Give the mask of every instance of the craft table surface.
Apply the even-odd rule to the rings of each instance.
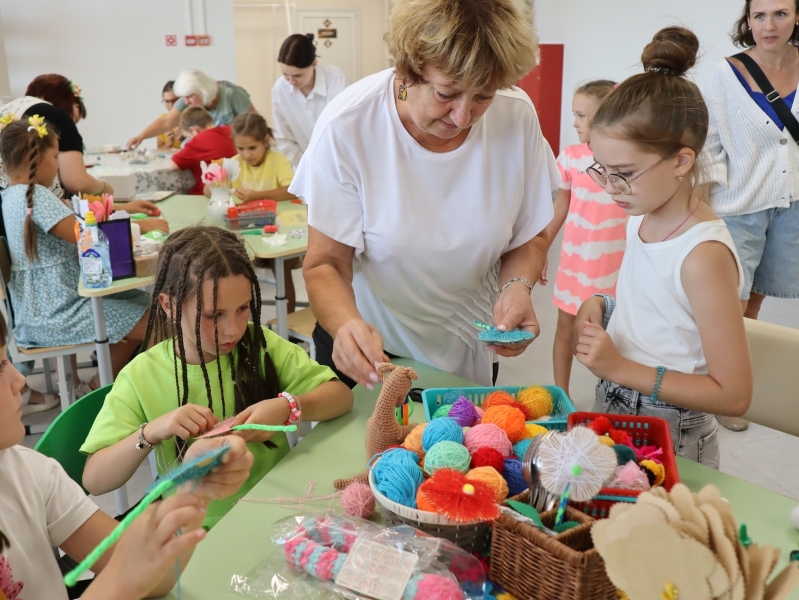
[[[278,464],[252,490],[246,497],[263,499],[305,496],[310,481],[316,481],[314,496],[328,495],[335,491],[331,483],[336,478],[352,476],[364,470],[366,461],[364,445],[366,422],[373,410],[380,386],[371,391],[361,386],[354,388],[355,404],[351,412],[333,421],[320,423]],[[271,540],[270,527],[275,521],[294,514],[322,510],[328,505],[328,501],[314,503],[302,511],[281,508],[277,505],[242,501],[229,512],[209,533],[207,537],[197,548],[180,581],[182,600],[239,599],[244,598],[228,589],[232,574],[245,575],[271,554],[275,547]],[[782,569],[791,550],[799,548],[799,533],[790,523],[789,515],[796,501],[739,479],[686,460],[678,459],[681,480],[695,491],[709,483],[717,484],[723,496],[731,502],[738,521],[747,523],[750,535],[756,543],[778,546],[783,550],[778,571]],[[474,386],[463,380],[414,361],[399,358],[395,364],[411,366],[420,374],[416,388]],[[425,420],[423,406],[417,402],[411,421],[421,422]],[[174,590],[165,598],[176,599],[178,593]],[[793,593],[791,599],[799,599],[799,593]]]
[[[195,195],[174,195],[158,203],[157,206],[169,223],[171,232],[191,226],[203,224],[206,216],[206,208],[208,201],[207,197]],[[307,237],[301,238],[288,238],[286,246],[274,247],[270,246],[262,241],[262,236],[246,235],[242,237],[251,254],[258,258],[272,258],[289,255],[303,254],[307,248]],[[101,297],[133,289],[137,289],[150,285],[154,282],[154,276],[138,278],[130,278],[114,281],[110,287],[97,289],[86,288],[79,280],[79,295],[85,297]],[[278,213],[306,210],[305,205],[299,205],[286,201],[278,202]]]
[[[124,153],[99,153],[87,152],[84,156],[84,162],[92,167],[88,169],[89,174],[100,179],[108,177],[120,176],[132,178],[135,195],[156,191],[172,190],[186,193],[193,187],[195,182],[194,177],[190,171],[171,170],[171,159],[172,153],[158,153],[162,155],[150,156],[146,163],[132,163],[131,159],[137,159],[142,160],[140,156],[132,157]]]

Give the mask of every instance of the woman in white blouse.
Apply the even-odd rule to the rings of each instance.
[[[303,154],[308,146],[315,123],[324,108],[330,101],[350,84],[344,72],[334,65],[319,63],[315,53],[314,34],[295,34],[288,37],[283,43],[278,55],[278,62],[283,76],[275,82],[272,91],[273,115],[273,131],[278,150],[288,158],[296,171]]]
[[[484,386],[492,384],[492,353],[511,357],[522,353],[527,345],[487,347],[476,339],[475,319],[505,329],[523,328],[537,335],[539,327],[531,299],[532,284],[541,274],[549,243],[544,230],[553,217],[552,192],[561,183],[552,151],[542,135],[532,101],[513,84],[533,68],[538,44],[530,13],[518,0],[399,0],[394,3],[387,38],[396,66],[362,79],[343,92],[322,114],[290,190],[309,204],[308,250],[303,269],[311,306],[318,322],[314,335],[319,363],[336,366],[343,382],[371,386],[379,380],[374,364],[393,355],[416,359]]]

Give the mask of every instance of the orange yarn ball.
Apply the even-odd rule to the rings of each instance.
[[[424,484],[418,489],[416,499],[417,509],[423,511],[431,512],[435,513],[436,511],[432,505],[424,498],[423,494],[423,490]]]
[[[512,395],[506,391],[502,390],[499,390],[488,394],[481,405],[483,411],[487,410],[493,406],[499,406],[503,405],[510,406],[516,403],[516,401]]]
[[[422,435],[427,423],[424,423],[414,428],[406,437],[402,444],[402,447],[415,453],[421,458],[425,453],[422,446]]]
[[[527,423],[525,427],[525,433],[522,439],[530,438],[547,433],[548,430],[543,426],[532,423]]]
[[[495,406],[486,410],[481,422],[483,424],[493,424],[504,430],[512,444],[521,440],[525,434],[526,428],[526,424],[524,414],[513,406],[500,406]]]
[[[551,415],[553,411],[553,400],[551,392],[546,388],[542,386],[532,386],[518,392],[518,402],[524,405],[527,409],[530,415],[531,421],[542,417]]]
[[[472,482],[479,481],[484,483],[491,488],[494,493],[497,502],[501,502],[508,496],[509,490],[507,483],[500,473],[494,468],[490,466],[484,466],[475,468],[466,473],[466,480]]]

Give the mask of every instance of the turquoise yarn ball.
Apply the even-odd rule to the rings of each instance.
[[[461,388],[449,388],[444,394],[442,400],[442,404],[454,404],[461,396],[465,396],[466,392]]]
[[[467,449],[462,445],[452,441],[441,441],[432,446],[425,455],[424,462],[424,468],[427,473],[432,475],[438,470],[447,468],[456,470],[465,473],[469,470],[471,459]]]
[[[534,438],[527,438],[520,441],[513,445],[513,450],[515,455],[520,461],[523,460],[525,454],[527,450],[532,442]]]
[[[402,449],[390,449],[384,453],[372,468],[372,472],[375,488],[386,497],[395,502],[416,509],[416,493],[424,478],[423,473],[418,464],[419,457],[413,452]]]
[[[443,404],[438,408],[432,416],[432,419],[437,419],[443,417],[447,417],[453,405],[451,404]]]
[[[461,426],[455,421],[447,417],[442,417],[430,421],[424,430],[422,437],[422,444],[423,450],[427,453],[431,447],[440,442],[445,441],[454,442],[462,446],[464,439],[464,435]]]
[[[617,464],[620,466],[625,465],[629,462],[632,461],[637,464],[638,463],[638,459],[633,449],[625,444],[615,444],[612,448],[616,454],[617,458]]]

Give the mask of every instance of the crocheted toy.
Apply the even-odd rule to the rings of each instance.
[[[295,535],[284,543],[283,551],[287,562],[322,580],[335,581],[340,573],[357,538],[355,527],[347,523],[339,523],[331,528],[329,519],[313,519],[313,525],[306,527],[300,525]],[[465,596],[455,579],[440,574],[416,572],[411,577],[402,595],[402,600],[463,600]]]
[[[413,368],[397,366],[390,363],[382,363],[377,366],[378,373],[384,374],[382,390],[377,400],[374,412],[367,422],[367,429],[365,442],[367,459],[385,450],[392,445],[402,444],[409,433],[420,424],[414,423],[402,425],[396,421],[394,410],[403,404],[408,393],[412,386],[412,381],[419,379]],[[368,470],[352,478],[334,480],[335,489],[343,490],[352,482],[368,483]]]

